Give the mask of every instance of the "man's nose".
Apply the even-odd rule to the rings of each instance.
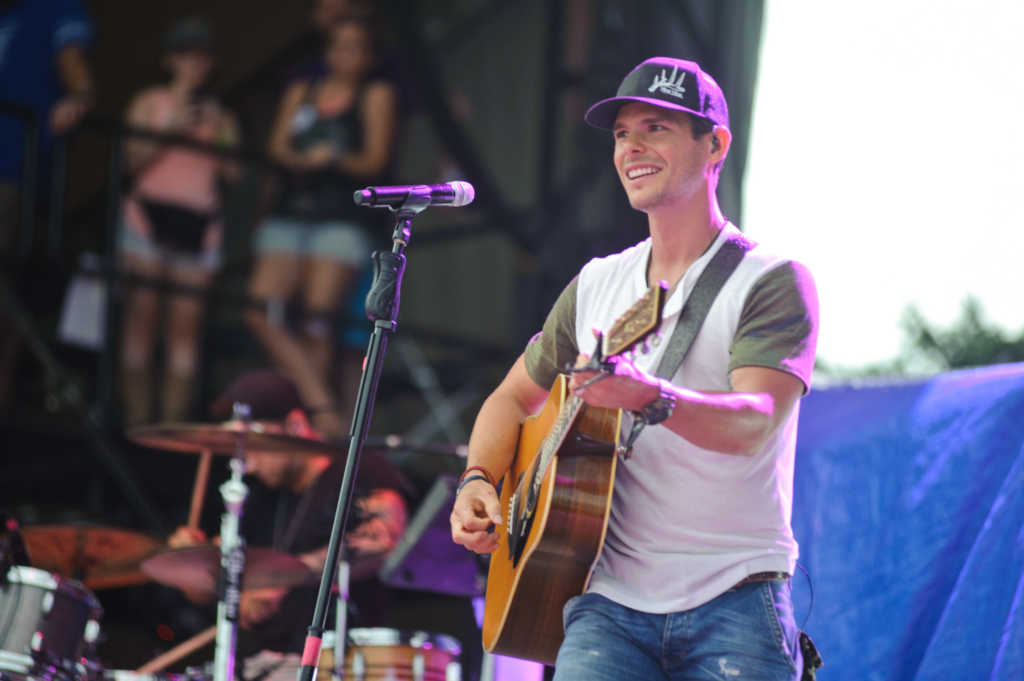
[[[646,143],[642,135],[638,134],[634,134],[629,137],[627,145],[627,154],[634,154],[641,153],[646,150]]]

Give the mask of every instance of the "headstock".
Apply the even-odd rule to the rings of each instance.
[[[601,357],[605,358],[625,352],[659,329],[662,319],[662,314],[668,291],[668,284],[664,280],[652,285],[645,294],[614,322],[610,329],[604,334],[600,345]]]

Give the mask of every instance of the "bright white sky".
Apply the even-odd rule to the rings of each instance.
[[[751,237],[809,266],[817,281],[822,310],[819,357],[830,364],[850,368],[894,358],[904,344],[900,321],[904,308],[914,303],[928,319],[943,328],[955,320],[968,293],[980,299],[988,319],[1017,335],[1024,325],[1024,0],[771,0],[767,1],[746,184],[743,228]]]

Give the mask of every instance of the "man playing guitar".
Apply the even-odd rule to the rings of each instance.
[[[562,613],[565,630],[555,665],[555,680],[713,678],[799,679],[803,664],[788,584],[799,551],[790,527],[792,480],[799,399],[809,388],[819,324],[814,280],[804,266],[752,246],[720,289],[685,357],[669,381],[653,375],[668,342],[633,360],[618,354],[572,374],[568,385],[587,407],[621,409],[642,417],[649,425],[632,444],[632,456],[619,460],[602,545],[584,592],[569,599]],[[605,329],[655,281],[669,284],[661,333],[668,339],[701,272],[726,241],[742,237],[721,211],[714,191],[731,139],[725,98],[717,84],[693,62],[660,57],[646,60],[626,76],[615,97],[598,102],[585,115],[589,125],[613,131],[615,168],[632,207],[647,214],[651,237],[624,251],[589,262],[560,295],[545,323],[480,410],[470,439],[468,464],[451,517],[453,540],[478,553],[495,552],[510,516],[499,500],[495,485],[513,464],[521,424],[544,404],[553,383],[568,365],[587,367],[595,329]]]

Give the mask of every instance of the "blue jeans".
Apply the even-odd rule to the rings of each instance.
[[[690,610],[661,614],[643,613],[618,604],[598,594],[589,593],[569,599],[563,612],[566,635],[557,657],[554,681],[698,680],[733,681],[793,681],[800,678],[802,662],[798,644],[799,631],[794,621],[788,582],[759,582],[733,588],[705,604]]]

